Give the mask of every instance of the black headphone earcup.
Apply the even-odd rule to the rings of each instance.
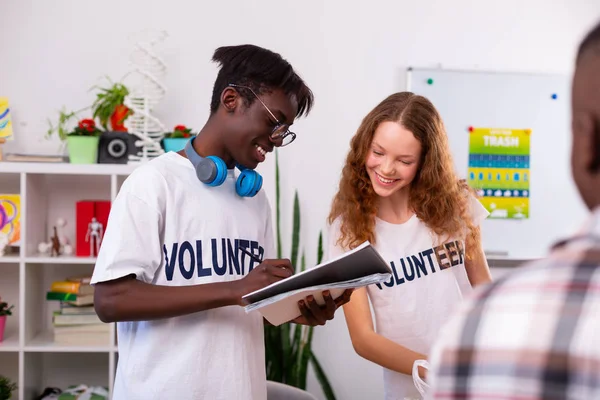
[[[200,181],[210,186],[219,186],[224,182],[227,176],[227,169],[226,165],[222,159],[215,156],[210,156],[201,160],[196,166],[196,175]]]

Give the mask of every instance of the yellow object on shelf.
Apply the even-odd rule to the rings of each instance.
[[[3,138],[7,140],[13,140],[13,134],[12,123],[9,105],[7,97],[0,97],[0,138]]]

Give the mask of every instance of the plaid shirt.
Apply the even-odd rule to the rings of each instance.
[[[520,268],[487,285],[477,288],[473,296],[466,300],[441,332],[429,358],[431,366],[427,381],[430,386],[427,399],[479,399],[492,400],[507,399],[522,400],[545,399],[600,399],[600,208],[592,217],[587,227],[581,234],[554,247],[548,258]]]

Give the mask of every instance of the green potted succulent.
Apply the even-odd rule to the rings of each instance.
[[[94,119],[83,119],[78,122],[78,125],[66,136],[70,162],[74,164],[92,164],[97,163],[97,156],[100,136],[102,132],[97,128]]]
[[[174,127],[173,132],[166,133],[163,139],[163,147],[166,152],[172,151],[176,152],[182,150],[185,146],[187,142],[195,134],[191,133],[191,128],[188,128],[184,125],[178,125]]]
[[[12,393],[17,390],[17,385],[14,383],[8,378],[4,376],[0,375],[0,400],[10,400],[12,397]]]
[[[3,341],[5,329],[6,325],[7,317],[12,315],[12,310],[14,307],[14,305],[8,306],[8,302],[3,302],[0,298],[0,342],[2,342]]]

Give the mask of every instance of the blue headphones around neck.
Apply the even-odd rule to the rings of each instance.
[[[198,179],[209,186],[219,186],[225,181],[228,173],[227,167],[224,161],[220,158],[216,156],[209,156],[205,158],[200,156],[193,147],[193,143],[194,137],[187,142],[185,149],[185,154],[195,168]],[[242,197],[253,197],[261,190],[263,177],[257,172],[237,164],[237,167],[241,172],[236,182],[235,188],[238,195]]]

